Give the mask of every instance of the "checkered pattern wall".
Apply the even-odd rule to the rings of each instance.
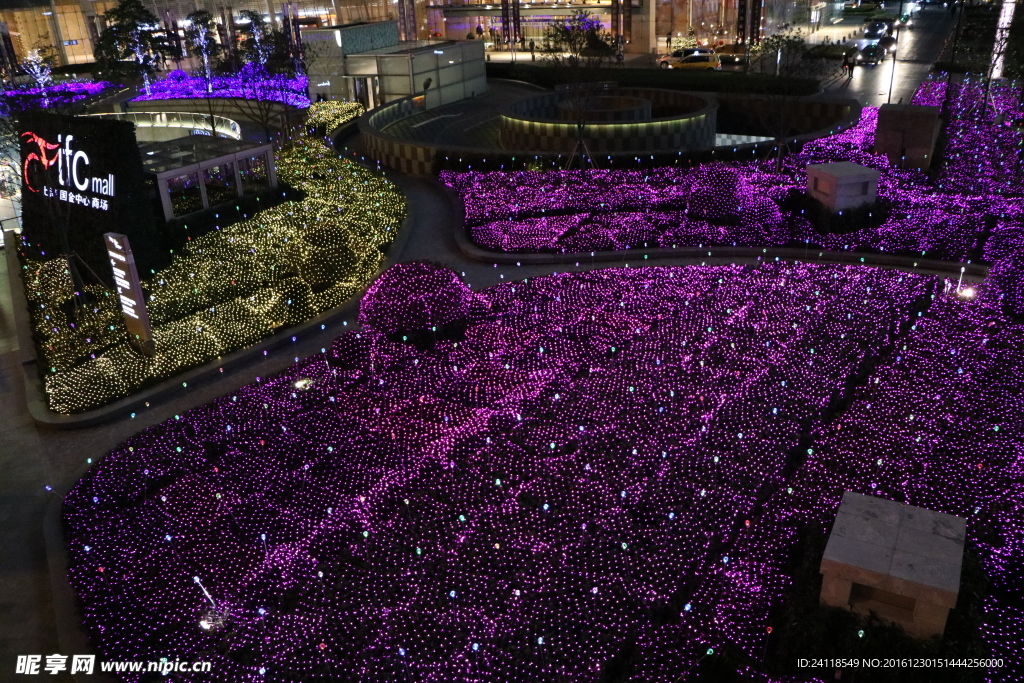
[[[384,165],[404,173],[417,176],[433,176],[435,159],[443,152],[435,148],[423,146],[388,138],[378,133],[362,130],[362,136],[364,148],[368,156],[378,160]]]
[[[851,114],[854,103],[847,99],[825,100],[816,100],[804,99],[785,101],[775,98],[753,95],[718,94],[716,98],[721,105],[724,120],[730,120],[747,130],[754,131],[762,129],[768,122],[775,121],[779,108],[784,108],[787,127],[786,136],[799,136],[814,133],[839,124]]]

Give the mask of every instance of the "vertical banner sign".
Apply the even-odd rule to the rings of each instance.
[[[113,274],[116,289],[131,342],[140,350],[148,355],[152,355],[155,349],[150,322],[140,281],[128,239],[125,235],[114,233],[105,233],[104,237]]]

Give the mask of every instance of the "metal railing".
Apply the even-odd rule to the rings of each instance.
[[[183,128],[193,130],[195,134],[202,134],[213,135],[215,130],[217,136],[229,137],[236,140],[241,139],[241,130],[239,124],[235,121],[221,116],[182,112],[129,112],[125,113],[101,113],[88,115],[98,117],[129,121],[140,127],[169,128]]]

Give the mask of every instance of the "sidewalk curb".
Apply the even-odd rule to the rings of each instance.
[[[467,257],[476,261],[487,263],[540,265],[582,262],[641,262],[666,259],[672,259],[694,263],[727,260],[755,263],[761,260],[775,259],[793,261],[875,266],[909,272],[959,277],[962,267],[965,281],[979,281],[987,277],[989,267],[985,265],[872,253],[834,251],[794,247],[712,247],[704,248],[682,247],[664,247],[629,249],[613,251],[577,252],[559,254],[547,253],[521,253],[499,252],[480,247],[471,241],[465,228],[460,225],[455,227],[453,236],[461,252]],[[464,224],[464,204],[454,189],[442,185],[458,223]]]

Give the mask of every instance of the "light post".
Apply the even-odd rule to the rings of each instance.
[[[896,66],[896,55],[898,47],[898,42],[899,30],[897,27],[896,36],[896,47],[894,47],[893,54],[892,68],[890,78],[890,84],[887,102],[891,104],[891,99],[894,81],[894,78]]]

